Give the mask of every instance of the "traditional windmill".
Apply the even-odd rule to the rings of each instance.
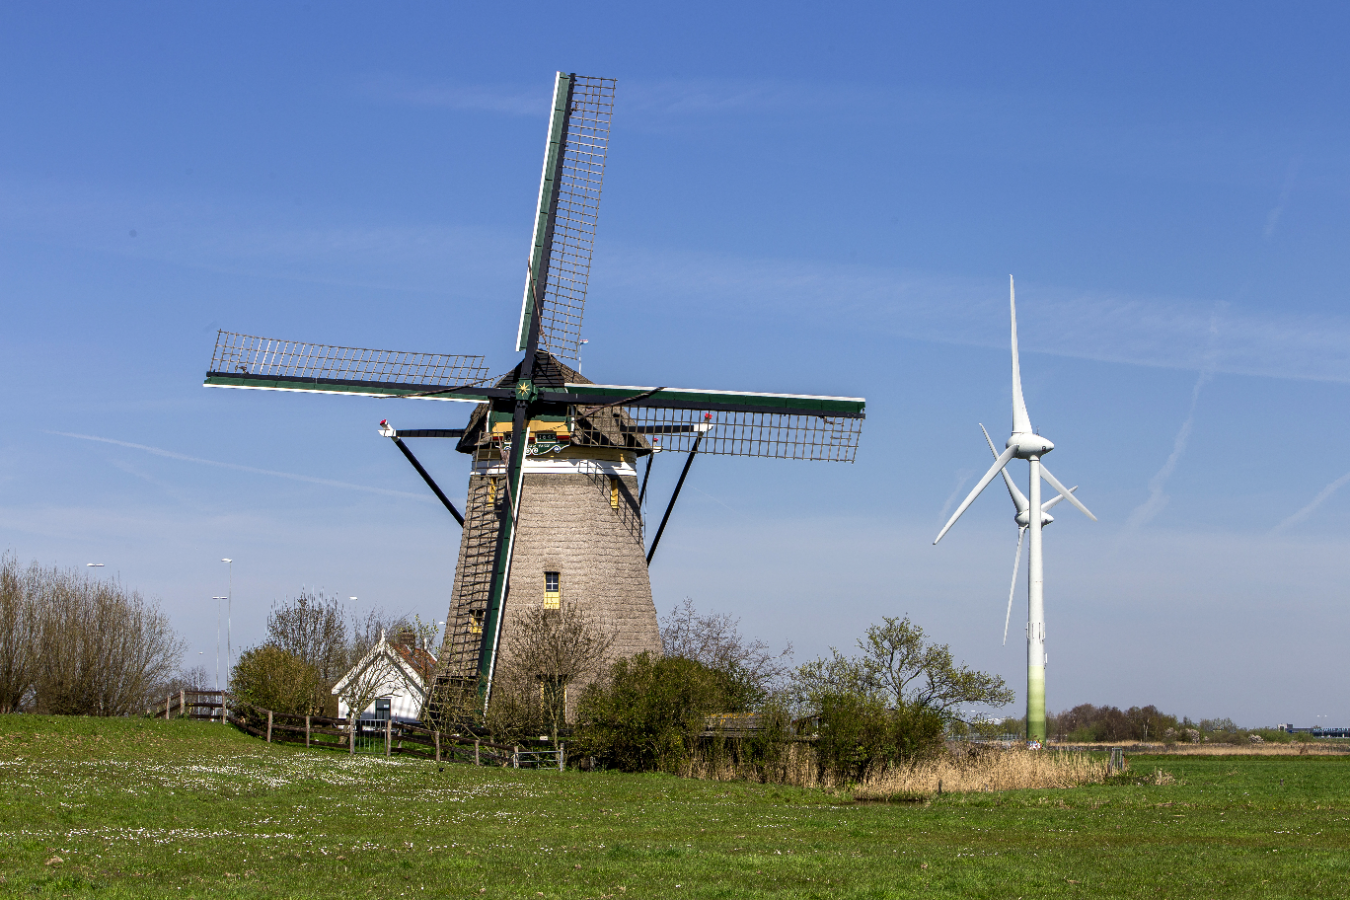
[[[594,384],[565,363],[579,359],[581,327],[616,81],[561,73],[556,78],[537,212],[516,343],[524,358],[511,372],[495,380],[488,378],[481,357],[395,352],[296,343],[220,332],[206,386],[476,402],[466,427],[398,431],[383,420],[380,433],[392,439],[463,528],[438,680],[473,680],[487,704],[506,621],[531,606],[583,609],[608,621],[616,631],[615,657],[661,648],[647,569],[696,453],[852,462],[866,405],[854,398]],[[458,438],[457,449],[473,458],[465,514],[460,514],[402,440],[413,437]],[[643,502],[653,454],[658,451],[687,451],[688,457],[650,548],[644,552]],[[646,455],[646,472],[639,487],[636,465]]]

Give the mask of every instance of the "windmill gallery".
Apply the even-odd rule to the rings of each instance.
[[[382,420],[379,433],[391,439],[463,528],[436,683],[470,685],[485,708],[491,700],[494,674],[510,653],[512,629],[530,609],[562,609],[603,618],[616,632],[610,654],[616,658],[661,648],[648,568],[697,453],[852,463],[866,412],[863,398],[593,383],[575,370],[616,87],[615,80],[560,73],[556,78],[528,266],[513,346],[524,358],[504,376],[490,376],[481,356],[375,350],[280,340],[220,331],[205,382],[210,387],[348,394],[355,396],[427,399],[476,404],[463,424],[400,430]],[[1086,508],[1039,463],[1053,445],[1033,432],[1021,397],[1014,308],[1012,334],[1014,393],[1013,433],[1006,448],[942,531],[943,535],[996,474],[1002,473],[1018,511],[1019,534],[1030,531],[1028,739],[1044,738],[1044,635],[1041,610],[1041,530],[1051,506],[1065,498],[1086,513]],[[450,439],[472,460],[465,509],[461,514],[404,442],[411,438]],[[642,513],[652,458],[659,452],[685,452],[684,467],[649,545]],[[1003,468],[1015,457],[1031,463],[1030,501],[1024,500]],[[1038,483],[1044,477],[1060,494],[1043,505]]]

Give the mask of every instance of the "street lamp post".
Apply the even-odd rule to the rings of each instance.
[[[216,691],[220,692],[220,670],[219,647],[221,632],[221,609],[219,603],[223,600],[229,599],[223,596],[216,596],[211,599],[217,602],[217,627],[216,650]]]
[[[229,581],[227,593],[227,621],[226,625],[227,647],[227,675],[226,686],[228,690],[230,672],[232,668],[232,558],[222,558],[222,562],[227,564],[229,571]]]

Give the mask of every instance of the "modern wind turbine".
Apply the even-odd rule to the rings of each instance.
[[[1018,526],[1018,541],[1010,587],[1003,640],[1005,646],[1006,641],[1022,548],[1025,534],[1029,526],[1029,502],[1024,494],[1018,489],[1006,469],[1000,471],[1015,509],[1015,521]],[[1048,511],[1065,498],[1065,494],[1057,494],[1054,498],[1042,504],[1042,528],[1054,521],[1054,517]],[[997,459],[999,454],[982,423],[980,427],[993,456]],[[1070,489],[1070,493],[1077,491],[1077,485]]]
[[[1042,457],[1054,448],[1054,443],[1034,432],[1024,400],[1020,375],[1014,284],[1010,275],[1010,298],[1013,412],[1012,432],[1003,451],[961,504],[933,541],[936,545],[997,474],[1002,474],[1016,508],[1019,528],[1019,543],[1013,578],[1015,584],[1017,564],[1020,560],[1022,536],[1029,531],[1028,612],[1027,645],[1028,649],[1027,740],[1043,741],[1045,737],[1045,658],[1042,529],[1052,519],[1046,511],[1064,498],[1093,520],[1097,518],[1072,494],[1078,488],[1066,489],[1041,462]],[[1004,468],[1015,458],[1028,460],[1030,466],[1028,499],[1017,488]],[[1060,493],[1044,505],[1041,498],[1042,478]],[[1040,516],[1029,515],[1031,509],[1040,510]]]

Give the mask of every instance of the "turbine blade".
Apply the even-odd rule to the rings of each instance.
[[[1042,504],[1042,511],[1048,511],[1063,500],[1065,499],[1065,494],[1057,494],[1054,498]],[[1079,486],[1075,486],[1069,489],[1069,493],[1071,494],[1077,490]]]
[[[1006,468],[1000,471],[1015,508],[1016,513],[1021,513],[1029,508],[1029,502],[1016,486],[1011,476],[1007,473]],[[981,422],[980,426],[993,456],[997,459],[998,452]]]
[[[1013,276],[1010,274],[1010,301],[1013,395],[1013,433],[1033,433],[1024,399],[1020,374],[1019,352]]]
[[[1027,527],[1019,527],[1019,533],[1017,549],[1012,576],[1006,616],[1005,617],[1005,629],[1003,641],[1005,647],[1010,619],[1011,610],[1014,597],[1018,570],[1022,549],[1023,541]]]
[[[1096,516],[1089,511],[1074,495],[1072,491],[1064,487],[1045,466],[1042,461],[1040,468],[1042,478],[1053,487],[1072,504],[1091,519],[1097,521]]]
[[[1016,447],[1010,447],[1001,454],[954,513],[935,539],[933,543],[937,544],[941,539],[996,475],[1012,458]]]

